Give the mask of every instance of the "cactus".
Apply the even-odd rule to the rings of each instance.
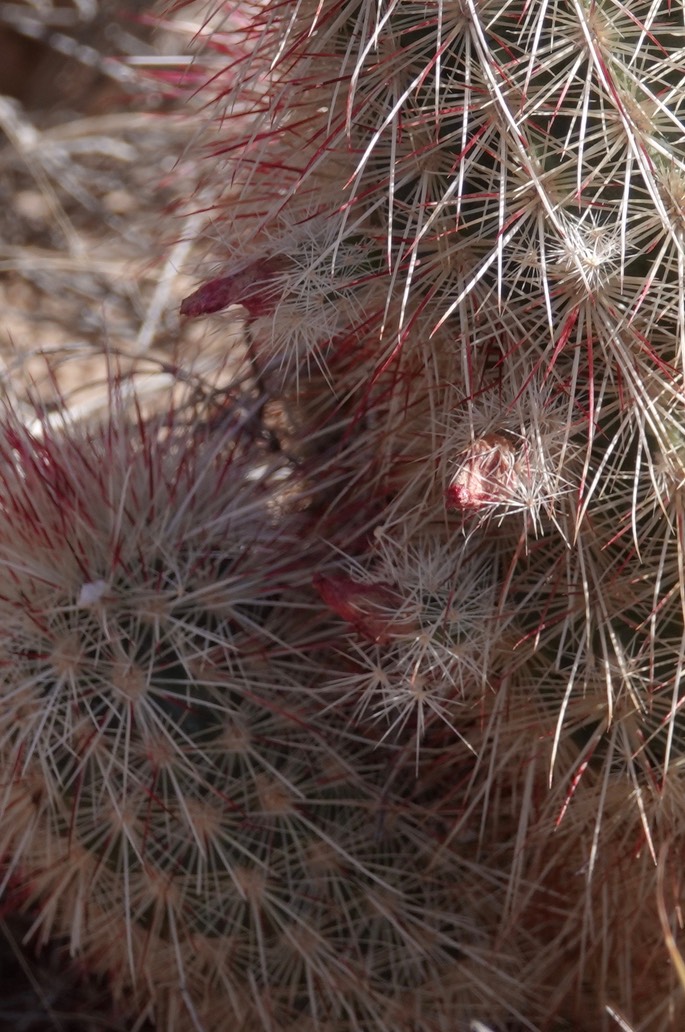
[[[145,417],[114,395],[109,416],[92,425],[53,425],[42,413],[29,431],[6,403],[0,427],[2,495],[0,526],[2,693],[0,736],[2,755],[0,855],[6,858],[5,884],[22,885],[22,903],[38,907],[32,935],[67,937],[70,949],[93,971],[107,974],[114,997],[165,1030],[218,1028],[228,1010],[243,1028],[430,1028],[440,1019],[446,990],[469,994],[476,1014],[491,1012],[503,984],[515,986],[513,954],[491,964],[492,931],[479,928],[492,891],[483,865],[445,840],[453,800],[442,799],[432,777],[418,785],[401,740],[379,744],[343,703],[329,671],[333,621],[310,584],[313,566],[323,579],[332,572],[326,550],[314,542],[325,531],[304,473],[261,441],[246,400],[226,407],[218,427],[203,427],[197,410],[173,407],[160,416]],[[481,906],[452,906],[455,886],[471,895]]]
[[[685,966],[680,955],[683,772],[682,674],[685,598],[682,562],[684,274],[682,66],[683,11],[666,0],[428,0],[265,0],[213,6],[207,17],[218,126],[199,176],[201,204],[213,192],[206,262],[180,313],[194,319],[240,305],[256,393],[206,423],[175,410],[151,422],[116,407],[99,428],[43,425],[32,436],[8,410],[3,423],[0,553],[3,665],[0,854],[40,910],[36,931],[69,935],[71,947],[162,1028],[331,1031],[676,1032],[685,1018]]]
[[[265,382],[292,414],[305,453],[307,433],[328,434],[327,463],[342,471],[328,506],[373,503],[372,534],[350,550],[334,539],[339,565],[315,584],[338,621],[339,703],[382,742],[404,741],[420,778],[439,740],[445,764],[465,775],[454,839],[477,832],[480,852],[503,872],[504,951],[525,927],[539,961],[520,976],[535,998],[525,1016],[532,1027],[676,1029],[683,1023],[677,940],[681,827],[682,532],[684,276],[683,222],[682,9],[670,3],[609,0],[463,0],[422,3],[325,0],[315,3],[241,5],[244,28],[226,14],[213,39],[231,53],[218,102],[222,115],[254,109],[246,131],[222,120],[225,160],[213,159],[217,184],[213,236],[223,240],[206,272],[229,286],[224,300],[241,304]],[[185,309],[194,317],[210,310],[201,285]],[[459,1026],[475,1017],[456,1003],[443,1017]],[[263,284],[249,273],[270,263],[268,306]],[[231,286],[247,269],[252,283],[238,296]],[[308,314],[305,335],[291,321],[297,311]],[[439,554],[443,580],[428,588]],[[471,769],[463,757],[465,742],[478,755]]]

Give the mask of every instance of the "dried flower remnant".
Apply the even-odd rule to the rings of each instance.
[[[446,492],[447,507],[461,510],[468,513],[476,513],[491,507],[509,503],[520,496],[518,489],[520,484],[518,469],[519,460],[513,443],[500,434],[489,434],[474,441],[466,453]]]
[[[193,318],[218,312],[232,305],[242,305],[247,311],[250,318],[256,318],[274,310],[278,297],[278,281],[274,279],[281,268],[282,261],[277,258],[255,260],[240,271],[233,274],[209,280],[182,301],[180,314],[189,318]]]
[[[406,603],[397,587],[387,583],[362,583],[344,575],[332,576],[317,575],[312,581],[324,602],[343,619],[354,626],[361,635],[379,645],[388,645],[395,636],[420,633],[420,624],[416,615],[403,613]]]

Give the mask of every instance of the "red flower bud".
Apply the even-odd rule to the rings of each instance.
[[[231,305],[239,304],[245,307],[250,317],[254,318],[272,311],[275,307],[279,295],[278,283],[273,280],[282,267],[282,261],[278,258],[256,260],[235,274],[209,280],[181,302],[180,314],[192,318],[220,311]]]
[[[513,444],[501,435],[491,434],[474,441],[466,453],[446,492],[446,499],[448,507],[474,512],[486,507],[509,502],[514,496],[517,481],[516,470],[516,453]]]
[[[417,634],[421,630],[417,619],[401,612],[403,599],[398,589],[389,584],[381,582],[374,584],[358,582],[346,576],[330,577],[317,574],[312,581],[324,601],[335,613],[354,626],[358,632],[375,643],[383,645],[388,644],[396,635]]]

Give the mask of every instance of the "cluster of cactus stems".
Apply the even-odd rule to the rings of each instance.
[[[169,1032],[234,1028],[254,1032],[676,1032],[685,1023],[685,966],[680,951],[685,843],[685,581],[683,576],[685,455],[685,9],[675,0],[250,0],[207,8],[202,60],[211,61],[206,152],[197,162],[202,199],[214,196],[197,288],[180,307],[185,318],[242,316],[249,369],[210,414],[186,403],[148,417],[113,393],[107,416],[85,425],[39,418],[30,430],[7,401],[0,422],[0,852],[10,881],[37,907],[35,936],[67,935],[72,949],[136,1012]]]

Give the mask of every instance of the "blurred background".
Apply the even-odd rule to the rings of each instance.
[[[176,14],[160,15],[163,5],[135,0],[27,0],[23,3],[0,3],[0,381],[20,398],[27,385],[48,405],[61,406],[66,401],[78,417],[97,407],[107,392],[103,354],[116,355],[120,367],[159,388],[160,366],[171,360],[198,362],[206,329],[178,319],[178,301],[196,285],[179,271],[192,266],[192,248],[205,215],[194,210],[207,206],[195,187],[206,98],[195,92],[206,76],[195,62],[202,51],[202,6],[185,5]]]

